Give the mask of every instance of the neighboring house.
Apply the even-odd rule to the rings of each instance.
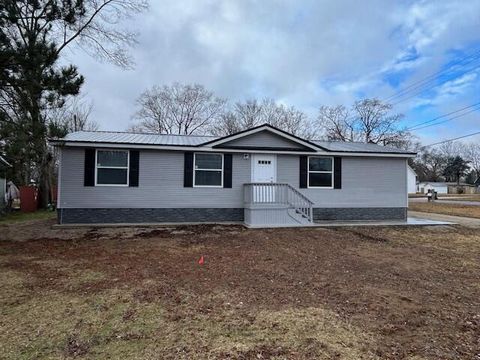
[[[448,192],[448,186],[446,183],[442,182],[421,182],[417,185],[418,189],[418,192],[423,194],[427,194],[429,190],[433,190],[437,192],[439,194],[447,194]]]
[[[449,182],[448,184],[447,182],[448,189],[448,193],[451,194],[475,194],[477,189],[477,186],[475,185],[464,183],[457,184],[456,182]]]
[[[363,143],[308,141],[268,125],[262,125],[233,135],[219,137],[121,133],[115,132],[74,132],[61,139],[51,141],[60,151],[58,190],[58,220],[60,224],[79,223],[161,223],[184,222],[242,222],[251,226],[302,225],[321,220],[405,220],[408,206],[407,189],[407,159],[416,155],[398,149]]]
[[[408,193],[411,194],[415,194],[417,191],[417,175],[415,171],[407,164],[407,181]]]
[[[11,166],[1,155],[0,157],[0,208],[2,208],[5,203],[6,182],[6,169]]]

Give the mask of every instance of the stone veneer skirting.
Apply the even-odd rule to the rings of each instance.
[[[382,208],[377,207],[375,208],[313,208],[313,215],[314,221],[326,220],[357,221],[394,220],[407,220],[407,208],[401,207]]]
[[[244,218],[244,208],[64,208],[57,210],[58,220],[59,224],[118,223],[164,223],[187,222],[242,222]]]
[[[61,224],[79,224],[120,223],[154,223],[199,222],[240,222],[244,221],[244,208],[64,208],[57,210],[58,216],[58,222]],[[313,216],[315,221],[328,220],[352,221],[399,220],[406,220],[407,216],[407,208],[399,207],[401,208],[313,208]]]

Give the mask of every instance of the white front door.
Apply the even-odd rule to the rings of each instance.
[[[266,154],[268,155],[258,154],[254,154],[252,157],[252,183],[276,183],[276,155]],[[272,186],[264,185],[254,186],[253,190],[254,202],[270,203],[275,202],[275,188]]]
[[[259,183],[271,183],[276,182],[276,155],[270,155],[254,154],[252,157],[252,182]]]

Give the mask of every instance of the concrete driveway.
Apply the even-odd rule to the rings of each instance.
[[[435,203],[454,204],[472,206],[480,206],[480,201],[476,201],[458,200],[445,200],[441,198],[437,199],[439,200],[435,200]],[[409,202],[416,203],[424,203],[428,202],[428,198],[409,198]]]
[[[445,215],[441,214],[431,213],[412,211],[408,210],[408,218],[426,219],[436,221],[440,221],[449,222],[453,223],[472,228],[480,228],[480,219],[465,217]]]

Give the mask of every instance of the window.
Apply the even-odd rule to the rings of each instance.
[[[223,154],[217,154],[195,153],[194,156],[194,186],[199,187],[199,186],[210,187],[223,187]]]
[[[121,186],[128,186],[129,160],[129,150],[96,150],[96,185]]]
[[[308,187],[333,188],[333,157],[309,157],[308,166]]]

